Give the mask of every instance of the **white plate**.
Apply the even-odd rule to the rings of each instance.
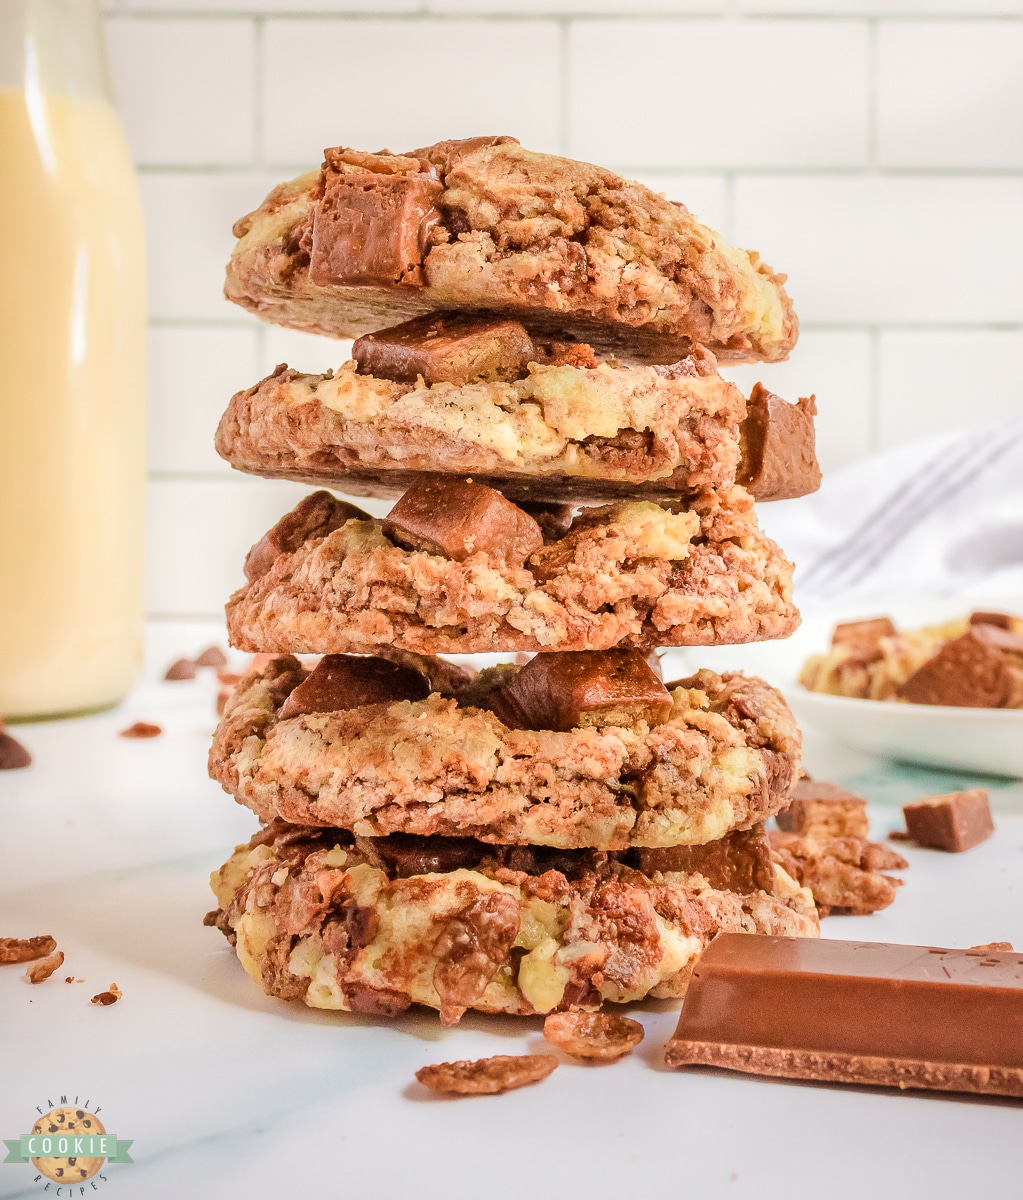
[[[1023,710],[984,709],[893,703],[812,693],[796,683],[782,690],[800,723],[825,731],[839,741],[872,755],[932,766],[1023,778]]]
[[[853,605],[805,615],[802,626],[790,640],[756,645],[670,651],[665,663],[667,678],[683,674],[701,665],[717,670],[739,669],[758,674],[782,690],[801,725],[814,728],[855,749],[879,757],[943,768],[1023,778],[1023,710],[977,709],[874,701],[811,693],[797,682],[801,665],[808,655],[825,651],[835,622],[890,614],[900,631],[938,623],[980,608],[1023,612],[1019,599],[958,598],[923,602],[882,602],[860,611]]]

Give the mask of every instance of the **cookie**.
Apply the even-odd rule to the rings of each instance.
[[[672,703],[666,719],[652,726],[640,718],[634,724],[594,725],[564,731],[511,728],[488,708],[501,685],[522,668],[512,666],[487,670],[453,696],[435,692],[425,701],[399,701],[281,719],[281,709],[309,675],[294,657],[284,655],[249,673],[235,689],[215,734],[209,758],[210,774],[232,795],[267,821],[276,817],[299,824],[346,827],[368,836],[395,833],[476,837],[486,842],[611,849],[705,843],[764,819],[784,806],[800,767],[801,738],[794,719],[780,693],[759,679],[703,671],[669,686]]]
[[[443,1024],[455,1024],[466,1010],[529,1015],[576,1009],[596,1010],[602,1003],[682,996],[696,958],[718,931],[817,936],[819,927],[811,896],[779,869],[773,891],[745,895],[709,888],[701,877],[674,873],[647,876],[615,859],[583,852],[561,855],[556,866],[539,859],[515,866],[507,848],[483,847],[470,866],[413,875],[397,874],[385,850],[338,830],[310,829],[276,823],[242,846],[210,880],[219,906],[206,920],[226,933],[247,973],[270,995],[316,1007],[395,1017],[414,1003],[438,1010]]]
[[[468,475],[514,499],[581,503],[618,498],[670,501],[746,479],[768,489],[754,498],[801,495],[816,488],[820,475],[806,476],[801,459],[814,454],[812,417],[799,439],[778,437],[772,477],[740,467],[747,405],[739,389],[718,375],[711,355],[701,352],[670,368],[528,364],[518,378],[463,383],[396,380],[362,373],[354,360],[334,372],[314,376],[281,367],[255,386],[233,396],[215,438],[217,451],[235,468],[252,474],[328,486],[352,495],[395,498],[423,474]],[[798,410],[774,397],[774,413]]]
[[[231,596],[226,611],[232,645],[250,652],[305,653],[373,652],[382,645],[424,654],[537,651],[602,650],[618,646],[718,645],[787,637],[800,621],[791,598],[792,566],[775,543],[760,533],[749,494],[736,487],[699,494],[682,513],[647,502],[626,501],[582,511],[562,538],[539,547],[523,564],[508,561],[499,551],[481,550],[456,559],[398,543],[382,521],[349,519],[325,535],[318,532],[262,564],[267,570]]]
[[[797,321],[782,282],[754,253],[731,247],[683,206],[601,167],[524,149],[514,138],[478,138],[441,143],[405,154],[370,154],[341,147],[326,150],[323,167],[276,187],[258,208],[235,223],[237,242],[227,270],[227,298],[273,323],[332,337],[358,337],[437,310],[485,311],[521,321],[534,336],[567,337],[636,361],[673,363],[700,344],[730,362],[784,360],[797,338]]]

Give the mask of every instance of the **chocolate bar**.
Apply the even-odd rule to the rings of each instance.
[[[463,561],[474,553],[492,553],[520,566],[543,545],[543,536],[539,525],[525,512],[494,489],[470,480],[437,477],[412,484],[382,523],[383,532],[394,541],[407,548],[443,556],[454,561]]]
[[[792,405],[756,383],[747,402],[747,416],[740,429],[741,460],[737,480],[758,500],[766,501],[798,497],[816,491],[820,486],[821,472],[816,458],[814,424],[816,406],[814,397],[804,398]]]
[[[921,846],[952,852],[962,852],[986,840],[995,831],[986,789],[973,789],[923,799],[903,806],[908,836]]]
[[[519,379],[525,376],[528,362],[536,357],[533,342],[522,325],[514,320],[453,314],[431,314],[357,339],[353,344],[352,355],[359,373],[400,382],[414,383],[420,375],[428,386],[444,382],[459,385],[476,382]]]
[[[666,720],[672,708],[672,696],[638,650],[610,650],[542,653],[536,655],[487,698],[488,706],[502,722],[512,728],[565,731],[578,727],[603,725],[630,726],[643,719],[653,726]]]
[[[1023,1097],[1023,954],[864,942],[802,939],[721,933],[697,961],[676,1031],[665,1050],[667,1066],[706,1065],[760,1075],[800,1079]]]

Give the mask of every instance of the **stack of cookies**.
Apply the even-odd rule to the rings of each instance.
[[[470,1009],[532,1015],[683,993],[695,958],[718,931],[816,936],[814,899],[772,857],[762,823],[785,806],[800,771],[800,734],[780,693],[758,679],[706,671],[664,683],[655,649],[783,638],[796,628],[789,561],[758,528],[753,501],[795,496],[817,487],[812,399],[789,405],[758,387],[748,401],[716,364],[786,358],[798,329],[783,283],[751,253],[730,247],[681,206],[599,167],[525,150],[511,137],[445,142],[400,155],[331,148],[321,169],[280,186],[234,228],[239,240],[228,269],[227,296],[272,323],[354,341],[352,360],[321,376],[284,368],[232,399],[216,437],[219,453],[237,469],[395,502],[382,520],[322,489],[310,495],[253,546],[226,612],[233,646],[259,656],[228,702],[209,757],[212,777],[259,816],[262,829],[212,877],[219,907],[207,918],[227,935],[248,973],[270,994],[316,1007],[395,1015],[414,1003],[433,1007],[448,1024]]]

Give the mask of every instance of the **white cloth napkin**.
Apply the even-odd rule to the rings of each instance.
[[[931,437],[870,457],[828,475],[816,495],[758,506],[761,525],[797,564],[795,591],[797,603],[806,610],[834,607],[836,601],[957,596],[1002,600],[1023,613],[1023,418]]]

